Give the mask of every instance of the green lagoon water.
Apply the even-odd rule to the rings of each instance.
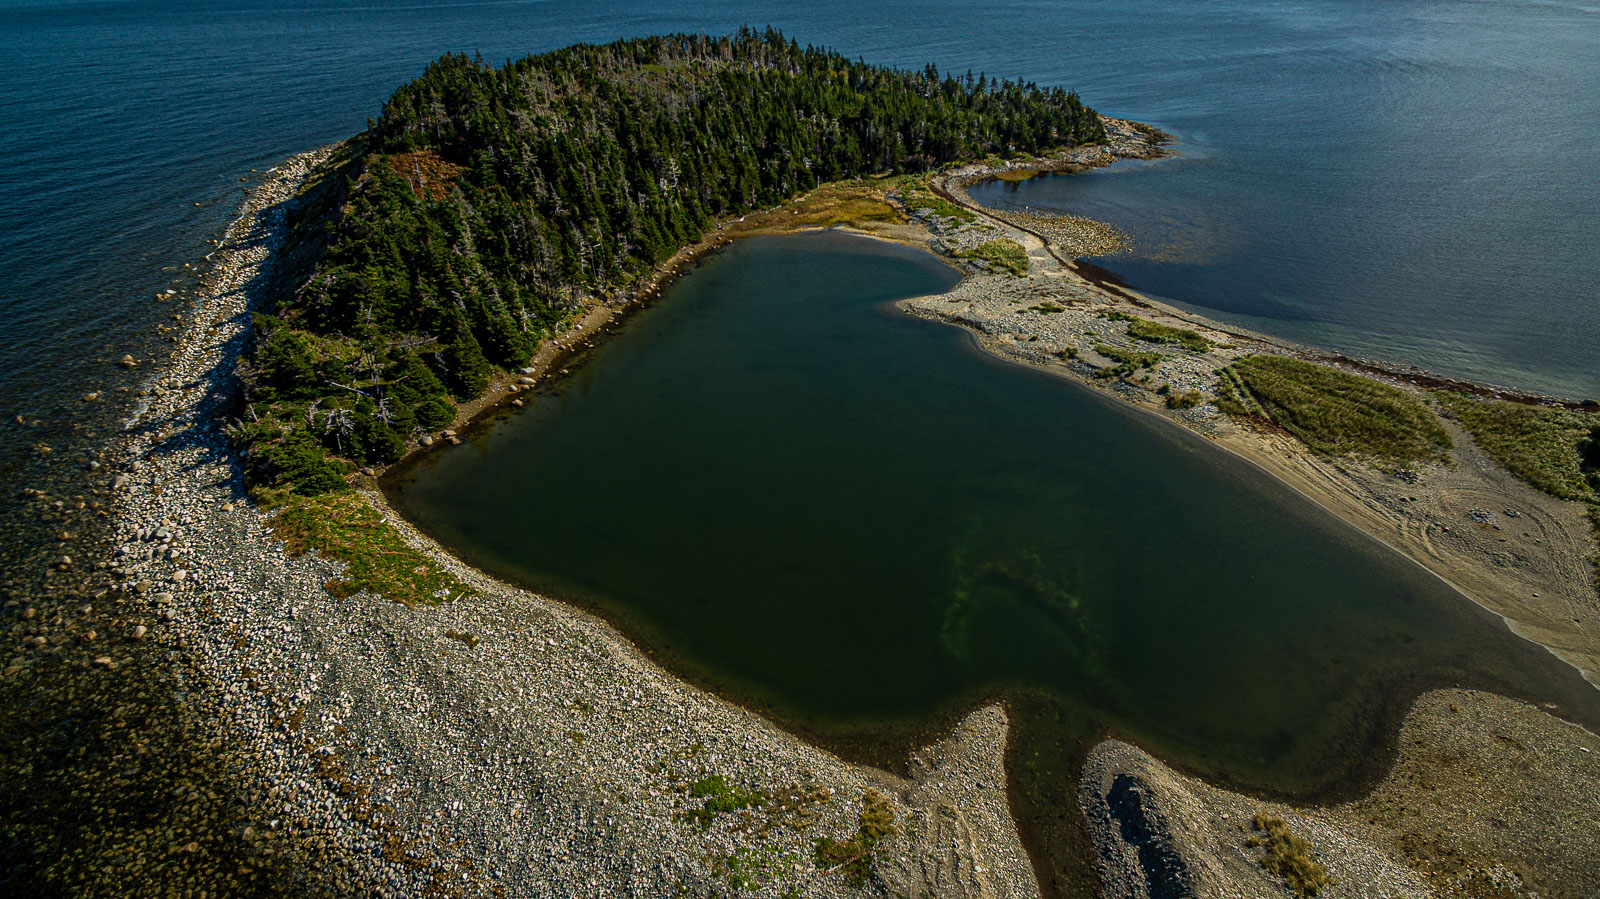
[[[1248,788],[1309,799],[1347,792],[1379,770],[1396,721],[1418,690],[1459,683],[1557,703],[1571,715],[1598,722],[1596,692],[1571,671],[1408,561],[1370,541],[1250,466],[1187,434],[1065,380],[983,356],[964,331],[907,317],[891,301],[950,289],[958,274],[925,252],[828,233],[743,240],[712,256],[525,409],[477,428],[464,445],[429,454],[390,481],[391,496],[412,520],[485,570],[598,611],[673,668],[855,758],[889,764],[981,698],[1005,696],[1014,714],[1010,796],[1041,874],[1057,893],[1072,893],[1090,877],[1071,779],[1083,751],[1100,734],[1123,735],[1187,769]]]

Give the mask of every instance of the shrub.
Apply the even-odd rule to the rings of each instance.
[[[257,446],[253,451],[250,463],[254,481],[259,485],[285,493],[306,496],[343,491],[349,487],[343,476],[349,471],[347,465],[327,455],[318,443],[305,431],[292,431],[273,443]]]
[[[432,397],[417,404],[413,410],[417,425],[427,430],[437,430],[447,427],[454,422],[456,415],[456,407],[443,397]]]
[[[1168,408],[1178,410],[1193,408],[1199,405],[1205,399],[1199,391],[1190,390],[1179,393],[1175,391],[1167,394],[1165,403]]]

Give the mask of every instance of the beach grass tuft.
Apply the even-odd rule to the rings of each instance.
[[[1148,342],[1179,345],[1194,352],[1208,352],[1212,346],[1211,342],[1195,331],[1167,325],[1144,319],[1132,318],[1129,322],[1128,332],[1131,337]]]
[[[1218,406],[1226,413],[1264,419],[1283,428],[1315,452],[1331,457],[1358,456],[1402,463],[1424,460],[1446,462],[1453,444],[1441,421],[1423,399],[1392,386],[1310,362],[1269,354],[1258,354],[1241,358],[1220,373]]]
[[[1009,274],[1018,278],[1028,271],[1029,260],[1025,249],[1015,241],[1005,238],[1000,238],[986,242],[959,254],[961,258],[981,260],[986,263],[990,271]]]
[[[872,861],[874,851],[883,840],[895,832],[893,810],[886,797],[874,790],[868,788],[863,795],[863,806],[858,818],[858,831],[849,840],[821,839],[816,843],[816,861],[819,866],[829,870],[840,870],[849,884],[858,887],[864,886],[873,874]]]
[[[1265,852],[1260,862],[1263,868],[1282,878],[1291,891],[1300,897],[1315,896],[1335,882],[1313,857],[1310,844],[1303,838],[1293,833],[1283,819],[1258,813],[1253,819],[1253,828],[1263,837],[1252,837],[1246,845],[1265,846]]]
[[[1097,378],[1104,379],[1129,376],[1141,369],[1151,368],[1167,357],[1157,353],[1127,349],[1121,349],[1102,343],[1096,343],[1094,347],[1095,352],[1118,363],[1116,366],[1099,370],[1093,375]]]
[[[343,598],[365,591],[407,604],[438,603],[474,592],[413,547],[359,494],[348,492],[290,499],[267,523],[292,557],[314,551],[329,559],[346,563],[345,573],[324,585],[330,594]]]
[[[937,216],[953,219],[959,223],[970,223],[976,221],[976,216],[970,211],[947,201],[933,193],[928,187],[926,173],[901,176],[897,184],[901,199],[906,208],[913,211],[927,209]]]
[[[1501,466],[1538,489],[1560,498],[1600,503],[1600,414],[1530,405],[1440,390],[1432,394],[1441,406],[1469,432],[1477,444]]]

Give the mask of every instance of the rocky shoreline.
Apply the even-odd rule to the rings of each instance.
[[[326,149],[297,157],[274,170],[231,231],[170,368],[153,376],[147,400],[109,466],[118,541],[101,598],[117,605],[122,638],[182,660],[184,702],[202,712],[203,740],[229,745],[252,764],[245,786],[255,822],[226,836],[248,847],[229,884],[257,883],[278,856],[309,860],[295,867],[303,892],[398,896],[436,890],[467,896],[718,895],[739,884],[755,895],[1033,896],[1040,892],[1005,799],[1005,711],[992,705],[970,713],[946,738],[914,754],[908,779],[843,762],[731,703],[681,683],[599,619],[476,573],[413,529],[369,490],[366,496],[412,544],[477,591],[440,606],[408,607],[363,594],[338,600],[322,588],[340,567],[313,556],[288,558],[249,502],[223,429],[232,406],[231,368],[248,333],[248,310],[268,297],[284,210]],[[1025,279],[975,272],[950,294],[905,302],[906,311],[967,327],[990,351],[1099,385],[1220,441],[1252,441],[1204,405],[1166,411],[1153,387],[1093,378],[1116,361],[1093,348],[1136,349],[1118,307],[1206,334],[1216,352],[1172,355],[1151,373],[1173,392],[1205,391],[1214,368],[1240,353],[1270,345],[1105,292],[1081,277],[1036,233],[996,219],[963,226],[913,211],[929,228],[928,245],[947,254],[1002,235],[1022,243],[1034,265]],[[1148,872],[1101,806],[1120,773],[1159,782],[1160,765],[1121,743],[1097,748],[1085,777],[1084,810],[1102,849],[1102,874],[1112,895],[1152,896]],[[873,878],[856,886],[845,871],[816,864],[816,840],[850,841],[874,796],[886,797],[896,828],[874,853]],[[602,305],[525,371],[508,376],[461,420],[506,402],[580,348],[619,311]],[[1282,895],[1281,886],[1239,893],[1260,871],[1222,864],[1204,895]],[[1405,850],[1382,845],[1362,863],[1392,873],[1400,896],[1416,885]],[[684,252],[630,302],[644,302],[698,254],[727,242],[723,234]],[[1167,830],[1228,820],[1163,798]],[[1281,446],[1250,451],[1292,473],[1307,454]],[[1549,548],[1551,571],[1564,566],[1586,546],[1582,538]],[[1557,512],[1529,516],[1546,536],[1569,531]],[[1058,160],[1063,167],[1109,163],[1116,150]],[[1367,496],[1374,489],[1346,471],[1318,472],[1306,479],[1344,478]],[[204,837],[171,848],[180,859],[210,852]],[[1550,716],[1521,706],[1507,714],[1529,726]],[[109,670],[125,662],[110,648],[93,663]],[[1181,858],[1199,858],[1191,844],[1174,841]]]
[[[1004,787],[1005,715],[997,706],[972,711],[948,737],[915,754],[909,779],[846,763],[780,730],[753,713],[676,680],[598,619],[486,577],[455,560],[384,509],[401,534],[478,592],[443,605],[413,608],[363,594],[339,600],[322,588],[340,567],[312,555],[288,558],[249,502],[223,428],[231,408],[230,369],[247,334],[247,311],[266,296],[286,203],[326,150],[297,157],[275,170],[247,208],[238,230],[258,237],[226,242],[218,272],[169,368],[157,375],[113,467],[118,542],[105,591],[139,638],[185,659],[185,700],[211,724],[210,738],[256,762],[252,785],[260,822],[239,834],[258,853],[293,851],[317,861],[302,872],[307,891],[402,897],[437,888],[459,895],[524,896],[718,894],[739,883],[760,895],[858,896],[892,890],[909,895],[1033,896],[1039,892],[1008,809]],[[866,882],[815,861],[817,839],[852,840],[865,803],[881,795],[894,819],[893,832],[878,844]]]

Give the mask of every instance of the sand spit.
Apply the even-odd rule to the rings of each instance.
[[[1262,836],[1252,825],[1257,814],[1280,818],[1310,844],[1312,855],[1335,881],[1322,896],[1421,899],[1465,897],[1591,897],[1594,871],[1600,870],[1600,796],[1587,786],[1600,781],[1600,737],[1519,703],[1486,693],[1444,689],[1423,695],[1402,725],[1397,763],[1366,798],[1328,808],[1296,808],[1225,791],[1177,773],[1130,744],[1107,740],[1090,753],[1080,787],[1080,803],[1100,848],[1099,866],[1108,899],[1144,899],[1164,894],[1204,898],[1273,899],[1289,895],[1281,880],[1260,866],[1264,849],[1249,842]]]
[[[268,851],[282,839],[317,860],[288,891],[407,896],[433,889],[457,896],[714,895],[741,884],[758,895],[858,896],[882,894],[1023,897],[1039,893],[1007,806],[1003,765],[1007,722],[998,706],[975,710],[946,738],[916,754],[910,780],[842,762],[745,710],[671,677],[601,620],[493,580],[453,559],[384,509],[402,532],[479,592],[441,606],[412,608],[364,595],[337,600],[321,587],[341,567],[312,556],[288,559],[244,496],[239,469],[222,429],[234,411],[231,369],[245,338],[248,309],[265,298],[287,201],[326,150],[298,156],[274,171],[234,230],[258,239],[230,242],[171,366],[153,380],[149,403],[130,424],[115,485],[120,543],[109,591],[183,667],[189,703],[210,709],[214,734],[259,761],[255,793],[262,823],[244,836]],[[875,877],[858,887],[844,870],[819,868],[813,859],[817,839],[849,840],[871,790],[888,798],[896,832],[878,847]],[[714,777],[733,794],[764,797],[761,805],[700,816]]]
[[[1248,354],[1273,353],[1330,363],[1322,354],[1226,327],[1165,306],[1126,289],[1108,290],[1080,275],[1069,252],[965,200],[978,219],[965,224],[924,211],[912,211],[932,232],[930,247],[951,257],[991,239],[1010,238],[1028,250],[1031,269],[1022,277],[986,273],[979,262],[962,261],[972,273],[950,293],[901,301],[905,312],[965,327],[987,351],[1108,391],[1134,406],[1192,430],[1255,464],[1387,545],[1395,547],[1506,621],[1518,633],[1545,646],[1600,685],[1600,610],[1589,563],[1597,548],[1582,504],[1554,499],[1519,481],[1487,458],[1453,422],[1446,422],[1456,445],[1457,465],[1422,464],[1403,470],[1356,460],[1320,458],[1286,435],[1240,422],[1218,412],[1214,404],[1217,370]],[[1135,318],[1196,332],[1212,345],[1205,351],[1139,340],[1128,332]],[[1351,365],[1350,370],[1414,392],[1422,388],[1415,379]],[[1129,358],[1154,352],[1160,360],[1120,377],[1109,375]],[[978,168],[946,175],[946,183],[980,177]],[[1192,405],[1173,409],[1168,399],[1192,393]]]
[[[1442,385],[1497,396],[1504,392],[1338,358],[1239,331],[1160,304],[1132,290],[1095,284],[1073,264],[1084,247],[1102,246],[1094,230],[1063,236],[973,204],[962,188],[998,170],[971,166],[930,182],[937,194],[974,212],[977,221],[963,223],[926,209],[910,211],[930,230],[929,247],[952,257],[989,240],[1008,237],[1027,249],[1031,270],[1022,278],[988,273],[982,263],[962,260],[970,276],[948,294],[901,301],[905,312],[964,327],[985,351],[1096,387],[1213,441],[1265,470],[1382,542],[1406,554],[1600,684],[1600,611],[1589,563],[1596,550],[1582,505],[1558,500],[1533,489],[1488,459],[1458,426],[1449,421],[1457,465],[1428,464],[1405,470],[1352,460],[1319,458],[1287,435],[1239,423],[1214,407],[1216,370],[1249,353],[1277,353],[1332,364],[1412,391]],[[1419,697],[1402,727],[1394,769],[1361,801],[1326,809],[1298,809],[1215,788],[1176,772],[1130,744],[1108,739],[1093,750],[1081,776],[1080,803],[1097,846],[1097,863],[1108,897],[1281,897],[1293,893],[1261,867],[1262,848],[1247,845],[1256,813],[1280,817],[1308,841],[1336,882],[1321,895],[1365,897],[1587,897],[1600,864],[1600,807],[1587,787],[1600,777],[1600,743],[1593,734],[1526,704],[1483,693],[1436,691]],[[1205,352],[1138,340],[1128,332],[1135,318],[1197,332],[1212,345]],[[1163,357],[1122,377],[1108,376],[1131,352]],[[1167,400],[1193,391],[1193,405]]]
[[[746,710],[678,681],[598,619],[475,572],[414,531],[369,491],[369,499],[416,545],[478,591],[442,606],[411,608],[363,595],[337,600],[320,587],[340,567],[314,557],[286,558],[249,502],[222,429],[235,406],[232,366],[247,334],[246,310],[266,297],[285,204],[326,150],[283,164],[252,199],[219,256],[217,272],[169,369],[158,375],[113,468],[121,544],[108,589],[182,668],[189,703],[212,711],[209,738],[244,748],[259,763],[251,791],[262,821],[242,836],[267,852],[288,843],[313,860],[291,891],[400,896],[433,890],[465,896],[726,895],[738,883],[757,895],[1033,896],[1039,892],[1005,800],[1005,712],[993,706],[974,711],[944,739],[915,754],[909,780],[839,761]],[[1098,386],[1217,440],[1425,563],[1591,672],[1598,617],[1581,562],[1590,548],[1580,518],[1477,458],[1401,481],[1382,469],[1315,459],[1282,438],[1240,428],[1206,404],[1168,411],[1155,390],[1208,392],[1216,368],[1248,351],[1295,352],[1090,283],[1048,232],[985,217],[966,225],[913,210],[926,229],[867,229],[951,254],[1006,235],[1027,248],[1033,265],[1025,278],[998,277],[965,260],[971,275],[951,294],[905,301],[908,312],[968,327],[988,350]],[[1396,825],[1364,830],[1342,822],[1311,830],[1322,811],[1280,810],[1327,858],[1341,885],[1327,895],[1374,896],[1365,883],[1391,885],[1390,895],[1462,895],[1449,885],[1515,874],[1520,889],[1584,856],[1564,834],[1587,821],[1565,806],[1567,832],[1550,817],[1508,818],[1553,854],[1537,858],[1453,826],[1475,800],[1525,803],[1523,791],[1593,771],[1566,769],[1536,750],[1518,761],[1534,773],[1470,798],[1414,782],[1458,758],[1403,739],[1395,777],[1410,778]],[[1156,895],[1137,847],[1103,825],[1111,787],[1151,789],[1149,833],[1174,835],[1166,844],[1204,895],[1274,895],[1233,831],[1239,822],[1210,811],[1263,806],[1173,774],[1129,746],[1107,742],[1091,758],[1082,794],[1112,895]],[[1471,693],[1466,719],[1446,719],[1433,693],[1419,701],[1405,732],[1431,735],[1448,720],[1458,738],[1488,744],[1504,731],[1526,748],[1582,736],[1536,709]],[[888,797],[896,825],[864,888],[814,863],[816,840],[851,838],[870,790]],[[1135,315],[1198,330],[1215,344],[1204,354],[1166,348],[1146,381],[1093,377],[1117,361],[1100,352],[1143,349],[1117,315]],[[1159,151],[1157,134],[1128,125],[1112,144],[1048,163],[1066,170]],[[561,341],[527,378],[557,367],[615,312],[607,308]],[[703,816],[713,778],[762,805]],[[1433,845],[1464,858],[1456,882],[1429,872]],[[1459,519],[1479,507],[1506,516],[1475,530]],[[515,396],[516,375],[496,388],[498,402]],[[949,177],[984,178],[979,167]]]

